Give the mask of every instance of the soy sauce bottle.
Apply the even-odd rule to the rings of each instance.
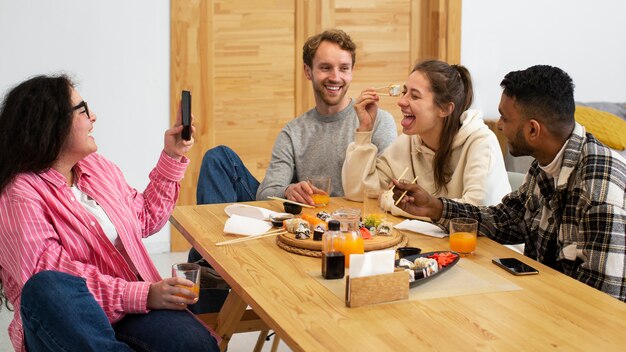
[[[340,222],[336,220],[331,220],[328,224],[328,230],[324,233],[322,241],[322,274],[325,279],[340,279],[344,277],[345,271],[345,257],[343,251],[343,237],[340,230]]]

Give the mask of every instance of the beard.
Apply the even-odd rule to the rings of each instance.
[[[316,82],[312,85],[316,96],[318,96],[323,102],[329,106],[333,106],[338,105],[343,102],[343,100],[347,92],[349,85],[344,82],[341,84],[342,86],[340,89],[339,94],[331,95],[327,90],[324,83],[320,82]],[[327,82],[325,83],[340,84],[339,82]]]
[[[533,151],[532,147],[528,144],[523,136],[523,132],[519,129],[512,140],[509,140],[508,147],[509,145],[509,152],[512,156],[516,157],[523,156],[528,156],[532,155]]]

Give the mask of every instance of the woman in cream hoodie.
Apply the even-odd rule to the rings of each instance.
[[[418,176],[417,183],[434,196],[446,197],[476,205],[490,205],[499,203],[502,197],[511,191],[498,141],[494,133],[484,124],[481,112],[469,109],[473,99],[471,76],[465,67],[433,60],[418,63],[410,74],[398,103],[403,115],[401,123],[403,132],[378,158],[376,146],[371,143],[372,127],[375,121],[379,97],[374,89],[366,89],[361,94],[354,105],[360,124],[355,135],[355,141],[348,146],[342,170],[342,180],[346,198],[362,202],[364,188],[388,189],[392,179],[397,179],[408,168],[403,178],[411,180]],[[387,191],[383,205],[395,215],[414,217],[393,205],[391,193]]]

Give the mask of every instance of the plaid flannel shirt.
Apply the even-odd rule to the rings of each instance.
[[[626,217],[626,160],[599,142],[580,125],[576,124],[576,128],[567,142],[557,185],[538,165],[535,159],[521,188],[504,197],[499,205],[487,207],[478,207],[443,199],[443,214],[438,224],[448,227],[448,220],[457,217],[471,217],[479,220],[481,233],[503,244],[525,243],[525,255],[621,300],[626,302],[626,248],[625,239]]]

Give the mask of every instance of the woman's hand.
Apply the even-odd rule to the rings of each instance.
[[[173,278],[167,278],[158,282],[155,282],[150,285],[147,302],[147,307],[150,309],[161,309],[182,310],[186,309],[187,305],[197,303],[198,297],[191,290],[194,284],[189,280],[175,277]],[[188,289],[180,286],[187,286],[190,288]]]
[[[357,130],[359,132],[367,132],[372,131],[376,118],[378,109],[378,105],[379,97],[374,89],[375,88],[369,88],[362,91],[360,95],[356,100],[354,107],[356,113],[359,119],[360,124]]]
[[[165,132],[164,143],[164,150],[166,154],[174,159],[179,160],[189,151],[195,142],[193,136],[195,132],[195,127],[191,125],[192,134],[192,138],[188,141],[181,139],[181,133],[183,128],[181,115],[182,109],[180,103],[179,105],[175,125]],[[192,113],[191,118],[192,124],[194,119]]]

